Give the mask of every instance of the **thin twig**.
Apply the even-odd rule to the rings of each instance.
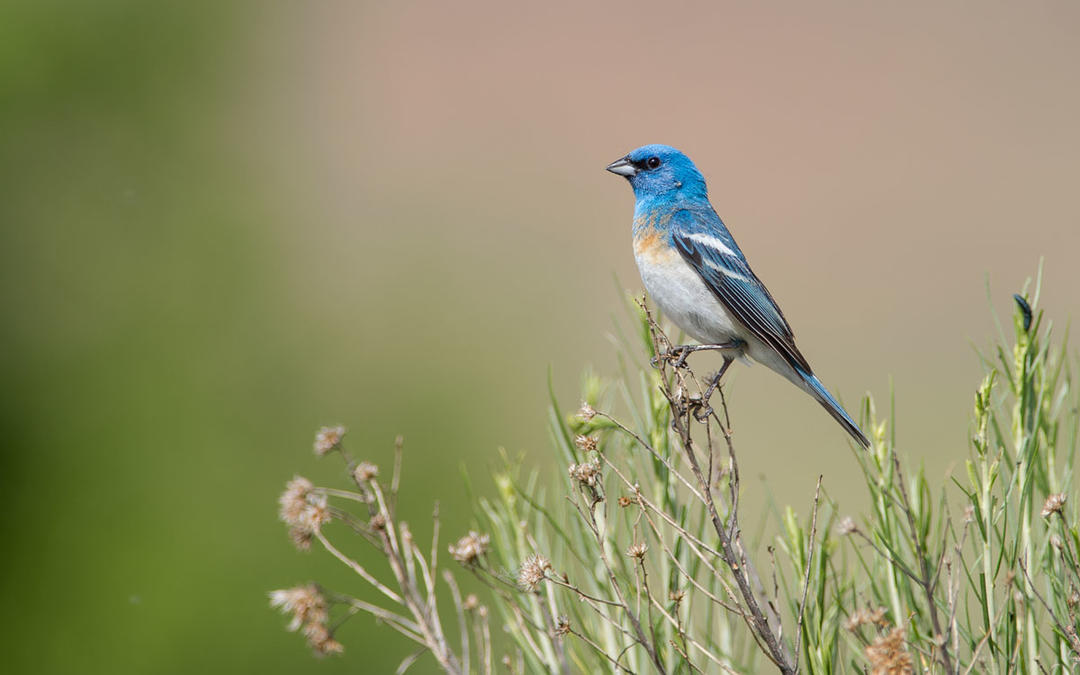
[[[897,475],[897,482],[902,500],[902,510],[907,519],[910,538],[914,544],[916,555],[919,561],[921,574],[917,581],[922,588],[927,599],[928,608],[934,632],[933,642],[939,646],[939,654],[946,673],[953,672],[952,660],[948,647],[948,635],[942,632],[935,595],[935,589],[937,577],[936,570],[940,568],[935,565],[935,571],[932,576],[927,557],[928,552],[924,551],[920,535],[915,522],[910,501],[906,489],[901,464],[894,450],[890,449]]]
[[[442,575],[445,581],[450,588],[452,597],[458,620],[460,633],[461,649],[462,669],[464,673],[470,673],[470,648],[468,626],[465,618],[465,614],[463,602],[459,587],[453,576],[448,570],[444,570]]]
[[[803,578],[803,591],[801,600],[799,604],[798,613],[796,621],[795,648],[795,675],[799,674],[800,666],[801,639],[803,628],[804,615],[808,594],[812,564],[816,540],[816,528],[821,486],[824,475],[819,475],[816,486],[812,512],[811,527],[805,571]]]

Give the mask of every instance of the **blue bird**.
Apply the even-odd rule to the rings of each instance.
[[[705,349],[723,350],[724,364],[713,380],[714,386],[735,358],[747,356],[785,377],[820,403],[862,447],[870,447],[869,439],[819,380],[795,344],[792,330],[765,285],[756,277],[734,239],[710,203],[704,178],[690,159],[677,149],[663,145],[644,145],[606,167],[608,171],[628,178],[636,198],[633,228],[634,255],[646,289],[663,312],[701,345],[679,347],[677,365],[681,365],[689,353]]]

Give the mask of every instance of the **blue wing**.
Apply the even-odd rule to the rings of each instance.
[[[793,367],[808,375],[813,374],[810,365],[795,346],[793,332],[770,293],[750,268],[734,240],[711,207],[707,212],[681,210],[672,215],[671,232],[675,246],[683,257],[697,272],[716,296],[736,319],[740,321],[754,336],[772,347]]]

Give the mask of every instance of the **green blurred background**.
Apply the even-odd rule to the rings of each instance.
[[[629,242],[631,191],[602,167],[639,144],[664,141],[687,150],[710,180],[712,199],[797,329],[801,346],[829,386],[851,405],[868,390],[884,405],[893,380],[901,447],[939,472],[966,455],[968,405],[980,371],[972,348],[993,336],[984,285],[989,276],[996,310],[1009,313],[1009,297],[1046,255],[1045,306],[1061,323],[1078,311],[1080,230],[1075,199],[1080,168],[1080,4],[1065,2],[1005,3],[637,3],[159,3],[118,0],[0,4],[0,360],[2,429],[4,659],[12,673],[389,672],[409,647],[363,617],[342,632],[346,656],[317,662],[267,606],[266,590],[312,579],[358,588],[327,556],[296,554],[276,518],[276,496],[295,471],[325,482],[338,479],[336,463],[316,463],[309,446],[319,424],[344,423],[356,454],[388,466],[393,437],[406,437],[405,513],[424,533],[433,498],[442,499],[448,538],[467,526],[461,465],[482,483],[499,447],[526,452],[530,467],[549,466],[545,421],[546,369],[571,409],[583,369],[614,370],[610,333],[622,299],[616,288],[640,289]],[[730,387],[743,475],[766,475],[770,489],[796,504],[808,504],[819,471],[831,493],[855,509],[862,503],[843,433],[812,401],[761,367],[734,372]]]

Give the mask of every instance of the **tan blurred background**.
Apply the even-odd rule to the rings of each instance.
[[[1080,7],[1074,3],[595,3],[153,3],[115,0],[93,3],[13,3],[0,7],[0,279],[4,518],[4,651],[15,672],[388,672],[408,648],[362,617],[342,631],[346,656],[317,663],[266,606],[265,590],[315,578],[355,587],[325,556],[295,554],[275,518],[275,497],[293,472],[333,481],[336,467],[313,459],[309,443],[318,424],[344,422],[356,453],[386,465],[393,436],[406,435],[408,517],[424,523],[435,496],[443,500],[449,534],[465,528],[463,464],[481,487],[499,446],[526,453],[530,467],[550,466],[545,420],[547,368],[570,409],[584,368],[614,372],[610,335],[623,290],[640,291],[630,247],[631,190],[602,167],[639,144],[663,141],[687,151],[708,178],[714,203],[795,327],[802,348],[827,384],[852,407],[869,390],[884,413],[894,383],[899,444],[938,473],[966,456],[967,415],[980,370],[974,350],[994,336],[984,282],[999,313],[1045,255],[1044,305],[1061,329],[1078,311],[1080,229],[1075,202],[1080,165]],[[761,367],[734,371],[729,388],[744,476],[765,475],[769,489],[805,510],[819,471],[832,495],[855,511],[862,503],[844,435],[815,403]],[[763,484],[746,480],[747,499],[762,500]]]

